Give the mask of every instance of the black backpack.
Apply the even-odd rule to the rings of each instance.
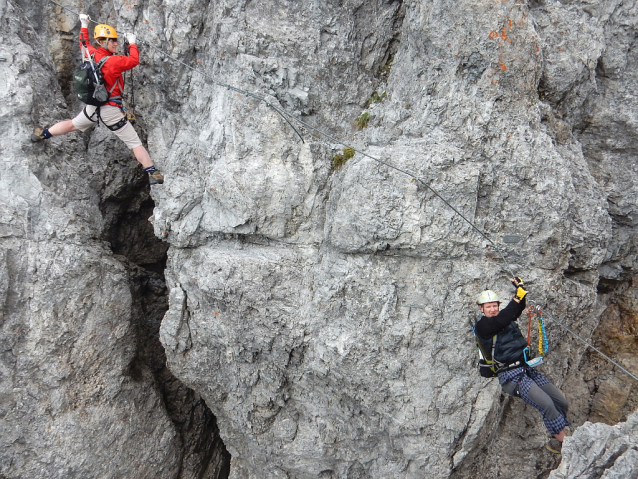
[[[83,102],[89,105],[100,106],[104,105],[109,99],[115,85],[115,83],[109,92],[105,85],[101,70],[102,67],[109,57],[105,56],[99,62],[95,63],[92,58],[81,63],[74,71],[73,76],[73,80],[78,99]]]

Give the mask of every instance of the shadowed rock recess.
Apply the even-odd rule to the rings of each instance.
[[[167,182],[151,188],[128,149],[103,127],[34,144],[27,141],[33,127],[73,117],[82,108],[73,95],[70,72],[77,61],[78,16],[49,1],[0,0],[0,449],[0,478],[431,478],[507,477],[564,479],[637,476],[637,382],[548,318],[550,352],[541,369],[563,390],[570,403],[571,435],[560,458],[543,448],[549,437],[536,410],[502,394],[497,381],[480,378],[475,369],[476,353],[467,319],[475,314],[473,299],[486,286],[508,298],[512,271],[525,279],[532,299],[554,317],[637,375],[638,309],[637,256],[638,4],[636,0],[365,1],[165,0],[57,2],[141,39],[141,64],[126,75],[126,103],[137,116],[136,127]],[[493,240],[508,261],[430,189],[405,174],[343,147],[350,146],[418,176]],[[304,142],[269,103],[332,136],[327,138],[295,122]],[[218,82],[267,97],[268,103],[220,86]]]

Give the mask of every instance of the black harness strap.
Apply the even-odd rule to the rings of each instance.
[[[106,127],[112,131],[116,131],[124,127],[128,121],[127,115],[123,114],[123,117],[116,123],[112,125],[107,125],[102,119],[102,122]],[[118,96],[110,99],[109,102],[116,104],[110,106],[117,106],[124,114],[123,107],[121,97]],[[99,117],[99,112],[98,115]]]
[[[99,111],[99,107],[89,116],[86,111],[86,105],[83,110],[84,115],[92,122],[98,122],[98,120],[94,120],[93,121],[93,116]],[[98,118],[99,120],[99,112],[98,114]]]
[[[116,131],[124,127],[128,123],[128,119],[124,116],[116,123],[112,125],[109,125],[105,123],[100,114],[100,107],[96,107],[96,110],[89,116],[87,112],[86,113],[86,106],[83,110],[84,115],[92,122],[100,124],[100,122],[105,125],[108,129],[112,131]],[[97,119],[95,120],[92,118],[97,115]]]
[[[128,119],[124,116],[122,119],[115,124],[111,125],[107,125],[102,119],[102,122],[108,129],[112,131],[116,131],[122,128],[128,123]]]

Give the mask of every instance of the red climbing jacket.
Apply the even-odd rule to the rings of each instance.
[[[110,95],[114,99],[122,96],[124,85],[124,81],[122,73],[133,68],[139,64],[139,54],[137,46],[134,44],[129,45],[129,56],[117,55],[113,55],[106,49],[102,47],[96,48],[89,43],[89,33],[87,28],[81,28],[80,35],[80,49],[85,41],[88,46],[89,54],[94,55],[94,61],[97,62],[105,56],[110,56],[109,60],[105,62],[101,70],[108,92],[116,84]]]

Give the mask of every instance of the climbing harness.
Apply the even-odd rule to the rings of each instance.
[[[189,65],[158,48],[148,41],[139,41],[169,59],[203,76],[216,85],[249,97],[261,102],[279,114],[293,130],[304,144],[305,141],[299,130],[292,124],[293,120],[317,135],[345,147],[349,147],[356,152],[376,162],[410,177],[430,191],[483,238],[488,242],[501,258],[505,267],[512,277],[516,277],[502,251],[489,237],[456,208],[452,205],[426,181],[412,173],[349,145],[274,104],[264,96],[246,91],[221,82],[202,71]],[[549,319],[570,333],[579,340],[636,380],[638,382],[638,377],[628,371],[578,335],[565,325],[545,312],[543,317]],[[80,14],[53,0],[49,1],[76,15]],[[411,304],[410,308],[417,307]]]
[[[111,125],[107,125],[101,117],[99,111],[98,112],[98,117],[101,122],[110,130],[112,131],[116,131],[122,128],[128,123],[128,119],[123,108],[123,106],[121,106],[121,101],[119,107],[122,111],[124,115],[117,123]]]
[[[104,122],[101,116],[100,107],[96,107],[95,111],[90,115],[86,112],[86,106],[83,110],[85,117],[90,121],[99,125],[100,122],[111,131],[116,131],[124,127],[129,120],[126,112],[120,101],[120,105],[111,105],[119,107],[124,115],[117,123],[110,125]],[[111,101],[109,102],[118,103],[115,101]],[[97,119],[92,119],[97,116]]]
[[[541,306],[531,305],[527,308],[528,316],[528,323],[527,346],[523,352],[525,361],[528,366],[533,367],[539,366],[543,361],[544,356],[548,352],[549,348],[543,317],[543,312]],[[530,354],[531,334],[531,328],[534,317],[536,319],[538,328],[538,356],[532,359],[528,359],[528,354]]]

